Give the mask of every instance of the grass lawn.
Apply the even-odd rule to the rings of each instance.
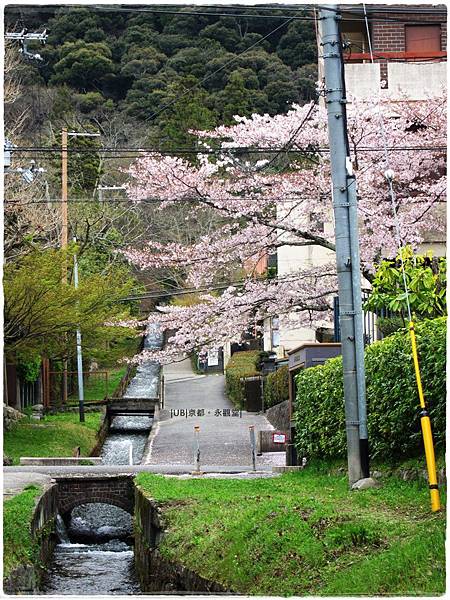
[[[7,578],[13,569],[20,565],[31,564],[39,549],[38,544],[32,540],[30,529],[36,499],[41,494],[41,490],[38,486],[30,485],[21,493],[8,500],[4,501],[3,508],[3,577]]]
[[[82,456],[88,456],[96,444],[96,433],[99,428],[103,412],[91,412],[85,414],[85,423],[80,423],[78,413],[64,413],[53,415],[47,415],[43,421],[35,421],[29,418],[22,419],[12,430],[4,432],[4,453],[13,459],[13,464],[19,464],[19,457],[24,456],[34,457],[71,456],[75,447],[80,446]]]
[[[105,373],[97,373],[93,372],[88,379],[84,381],[84,401],[100,401],[104,399],[106,395],[111,396],[118,385],[122,377],[125,375],[127,367],[122,367],[107,369],[108,373],[108,384],[106,387],[106,382]],[[68,397],[68,404],[78,404],[78,392],[77,392]]]
[[[259,595],[315,595],[328,596],[351,595],[437,595],[445,592],[445,513],[430,513],[427,482],[406,482],[393,477],[384,478],[382,488],[349,493],[346,476],[328,473],[326,465],[312,465],[304,471],[286,474],[274,479],[244,480],[214,480],[210,479],[182,480],[145,473],[138,474],[136,480],[149,496],[163,503],[163,512],[169,529],[161,544],[160,551],[167,558],[178,561],[206,578],[220,582],[228,589],[242,594]]]

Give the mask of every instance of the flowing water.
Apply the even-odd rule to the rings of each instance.
[[[57,532],[60,543],[56,546],[52,562],[43,581],[42,593],[48,595],[140,595],[140,588],[134,569],[134,559],[132,533],[132,517],[120,508],[105,504],[95,503],[77,506],[65,521],[58,515],[57,521]],[[109,433],[100,454],[103,464],[140,464],[152,424],[152,418],[144,416],[115,416],[112,421]],[[158,396],[159,374],[159,366],[151,361],[147,361],[138,367],[137,372],[126,391],[123,398],[154,398]],[[148,328],[143,348],[150,349],[161,348],[162,337],[158,329],[153,326]]]

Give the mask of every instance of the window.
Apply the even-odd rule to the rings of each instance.
[[[405,48],[406,52],[416,52],[420,53],[427,52],[441,52],[441,25],[405,25]]]

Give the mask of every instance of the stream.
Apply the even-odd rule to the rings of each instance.
[[[94,503],[77,506],[64,520],[59,515],[57,521],[57,531],[59,542],[55,548],[53,559],[43,580],[42,593],[46,595],[139,595],[141,591],[134,569],[133,535],[132,516],[122,509],[108,504]],[[152,425],[152,418],[145,416],[115,416],[112,421],[109,432],[100,454],[103,463],[118,465],[140,464]],[[158,395],[159,375],[159,365],[150,361],[144,361],[138,368],[125,393],[123,398],[153,398]],[[144,342],[144,348],[160,348],[162,344],[162,337],[158,329],[153,326],[148,328]]]

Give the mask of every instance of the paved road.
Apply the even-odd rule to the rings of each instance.
[[[201,464],[225,466],[251,465],[252,461],[249,430],[249,426],[255,426],[255,431],[263,429],[274,429],[263,415],[243,411],[235,416],[227,416],[233,414],[233,407],[225,395],[225,379],[223,375],[195,375],[192,371],[189,359],[164,367],[165,387],[165,399],[164,408],[160,414],[160,420],[154,431],[150,450],[144,458],[144,464],[148,465],[169,464],[174,466],[192,464],[194,449],[194,426],[200,426],[200,438]],[[257,459],[257,466],[285,465],[285,453],[267,453]],[[195,416],[178,416],[177,410],[195,410]],[[205,415],[199,415],[198,410],[203,410]]]

